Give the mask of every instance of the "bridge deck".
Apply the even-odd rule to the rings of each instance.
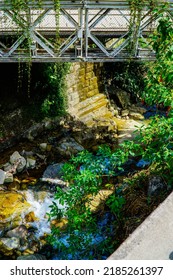
[[[25,10],[18,12],[17,17],[14,13],[13,1],[4,1],[0,0],[0,62],[7,62],[26,61],[28,58],[35,62],[72,61],[113,61],[129,59],[129,58],[146,60],[154,59],[154,53],[147,38],[157,26],[157,15],[152,14],[147,0],[140,15],[140,26],[137,26],[135,21],[132,25],[132,20],[128,1],[118,1],[114,0],[104,1],[60,1],[60,5],[59,16],[56,16],[53,1],[42,1],[41,7],[34,4],[34,1],[29,1],[27,11]],[[58,43],[57,40],[57,22],[59,27]],[[133,46],[133,50],[129,50],[130,42]],[[170,10],[172,10],[173,0],[171,0]],[[28,43],[29,37],[29,50],[25,47]],[[159,1],[160,4],[165,1]]]

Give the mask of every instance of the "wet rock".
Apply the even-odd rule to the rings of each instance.
[[[100,210],[104,203],[107,199],[114,191],[114,189],[105,190],[107,189],[103,190],[101,190],[96,194],[98,195],[93,196],[93,199],[91,195],[90,197],[90,202],[88,203],[87,204],[92,212],[96,212]]]
[[[39,219],[36,217],[34,212],[32,211],[33,212],[29,212],[25,217],[26,222],[29,223],[33,222]]]
[[[24,238],[26,238],[28,234],[28,231],[25,225],[21,225],[17,227],[9,231],[8,231],[6,235],[9,237]]]
[[[10,157],[10,163],[17,166],[17,171],[20,172],[25,168],[26,164],[26,159],[22,156],[18,153],[20,152],[15,151]]]
[[[1,238],[0,240],[1,246],[7,247],[5,248],[8,250],[12,250],[18,248],[20,246],[20,242],[19,238],[15,237],[11,237],[13,238]]]
[[[68,220],[66,218],[62,218],[58,220],[55,219],[51,221],[51,227],[54,227],[62,229],[61,230],[65,229],[68,223]]]
[[[158,192],[164,188],[166,188],[166,185],[164,181],[161,176],[160,176],[154,175],[156,176],[150,176],[148,180],[149,180],[148,189],[148,196],[154,195],[158,193],[156,192]]]
[[[44,255],[38,254],[32,254],[30,255],[20,256],[16,259],[19,260],[46,260],[46,257]]]
[[[2,185],[4,183],[5,179],[5,173],[1,168],[0,171],[0,185]]]

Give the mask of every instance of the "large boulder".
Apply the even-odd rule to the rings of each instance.
[[[30,205],[25,199],[23,195],[15,192],[0,192],[0,225],[2,225],[8,229],[9,229],[20,224],[22,220],[22,215],[25,213],[27,213],[30,207]]]

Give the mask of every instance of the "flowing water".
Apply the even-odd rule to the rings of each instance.
[[[37,230],[35,234],[37,238],[38,238],[45,235],[43,234],[48,234],[51,232],[50,229],[50,222],[48,221],[48,217],[47,213],[50,213],[50,205],[51,205],[53,200],[54,200],[53,194],[47,191],[35,191],[30,189],[22,192],[26,198],[27,201],[31,206],[28,212],[34,212],[36,219],[35,221],[29,223],[29,224],[37,229]]]

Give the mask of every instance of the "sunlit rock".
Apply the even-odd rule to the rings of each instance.
[[[28,213],[25,217],[26,222],[29,222],[30,223],[35,221],[39,219],[36,217],[34,212],[32,211]]]
[[[65,229],[68,223],[68,220],[64,218],[62,218],[58,220],[55,219],[51,221],[51,227],[54,227],[62,229],[61,230]]]
[[[16,168],[18,172],[20,172],[25,168],[26,164],[26,159],[22,156],[18,153],[20,152],[15,151],[10,157],[10,163],[17,166],[16,167]]]
[[[30,205],[25,199],[22,194],[17,193],[13,192],[0,192],[0,224],[6,225],[8,228],[9,226],[11,227],[20,223],[22,219],[21,215],[26,212],[27,212],[30,206]]]
[[[100,209],[103,205],[104,203],[107,199],[114,191],[113,189],[108,189],[110,190],[103,189],[105,190],[100,190],[97,195],[92,197],[93,196],[88,197],[90,198],[90,202],[88,203],[87,204],[92,212],[96,212],[100,210]]]

